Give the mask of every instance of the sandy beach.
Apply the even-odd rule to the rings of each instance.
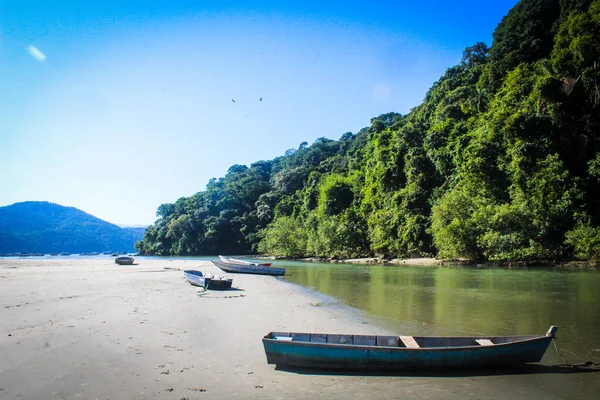
[[[528,384],[529,374],[510,376],[492,373],[479,376],[381,375],[310,374],[279,371],[266,363],[261,339],[269,331],[311,331],[365,334],[390,334],[362,312],[339,304],[318,306],[322,299],[317,294],[270,276],[232,275],[237,290],[197,295],[196,289],[183,281],[182,272],[163,268],[195,268],[205,272],[224,273],[208,262],[185,260],[171,261],[139,258],[134,266],[117,266],[110,257],[84,259],[53,258],[37,259],[0,259],[0,399],[264,399],[294,399],[493,398],[563,398],[570,392],[553,391],[553,397],[542,393],[537,385]],[[548,383],[555,379],[552,374],[548,374]]]

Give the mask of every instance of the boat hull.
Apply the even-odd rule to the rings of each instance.
[[[226,290],[231,288],[233,279],[214,279],[205,277],[200,271],[190,270],[186,270],[184,273],[184,277],[187,282],[194,286],[203,287],[207,289],[214,290]]]
[[[115,263],[119,265],[133,265],[134,261],[134,258],[130,257],[119,257],[115,259]]]
[[[273,264],[270,262],[266,262],[266,263],[250,260],[251,261],[237,259],[221,256],[219,256],[221,262],[228,263],[246,265],[251,265],[270,266]]]
[[[475,345],[471,346],[417,348],[378,346],[368,346],[328,343],[314,343],[276,340],[272,333],[262,338],[268,364],[274,364],[280,369],[316,369],[356,371],[404,371],[409,370],[485,368],[515,365],[540,361],[553,336],[531,336],[515,342],[488,346]],[[354,335],[324,335],[351,338]]]
[[[247,265],[227,263],[221,262],[222,261],[211,260],[213,264],[222,270],[231,273],[257,274],[262,275],[285,275],[285,268],[281,268],[259,265]]]

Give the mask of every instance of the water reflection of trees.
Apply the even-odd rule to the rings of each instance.
[[[293,267],[288,279],[293,282],[316,289],[321,292],[335,297],[352,306],[397,322],[399,327],[413,329],[409,334],[438,334],[459,335],[462,331],[466,334],[498,334],[507,335],[543,332],[552,324],[560,326],[559,337],[563,344],[576,351],[587,351],[598,342],[591,336],[600,321],[600,274],[587,271],[518,270],[488,269],[369,266],[353,266],[317,264],[308,266]]]

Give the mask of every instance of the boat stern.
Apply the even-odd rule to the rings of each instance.
[[[547,337],[555,338],[555,335],[558,329],[558,326],[556,326],[552,325],[549,329],[547,333],[546,334]]]

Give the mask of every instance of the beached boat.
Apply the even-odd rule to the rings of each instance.
[[[361,371],[394,371],[428,369],[497,367],[514,365],[540,361],[559,327],[551,326],[546,335],[466,337],[432,337],[356,335],[284,332],[271,332],[262,339],[268,364],[274,364],[281,369],[293,369],[298,368]]]
[[[219,256],[220,260],[225,263],[236,264],[248,265],[252,265],[257,266],[255,265],[266,266],[271,266],[271,262],[262,263],[257,261],[251,260],[244,260],[231,258],[229,257]]]
[[[222,276],[210,274],[211,273],[204,274],[200,271],[194,270],[184,270],[184,277],[187,282],[194,286],[205,287],[203,288],[214,290],[223,290],[230,289],[232,285],[233,279]]]
[[[226,262],[211,260],[214,265],[226,272],[233,273],[257,274],[264,275],[285,275],[285,268],[280,268],[274,267],[258,264],[238,264],[230,262]]]
[[[132,265],[134,261],[134,257],[124,256],[122,257],[118,257],[115,259],[115,263],[121,265]]]

